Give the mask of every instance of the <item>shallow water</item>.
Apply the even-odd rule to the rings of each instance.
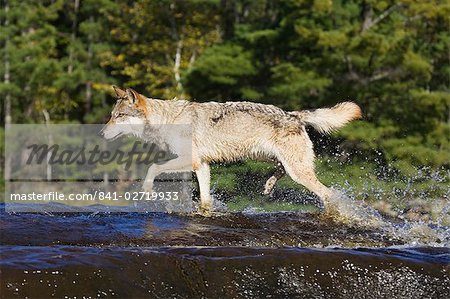
[[[1,282],[1,298],[75,298],[89,297],[146,298],[151,297],[200,298],[259,298],[263,297],[282,298],[442,298],[450,296],[450,248],[443,246],[416,245],[396,235],[375,228],[371,229],[338,224],[318,214],[286,213],[263,213],[251,214],[233,213],[217,214],[212,217],[156,213],[145,214],[139,213],[84,214],[74,213],[48,215],[38,214],[6,214],[2,207],[0,216]]]
[[[287,297],[346,298],[444,298],[450,294],[450,282],[448,274],[449,250],[433,248],[399,249],[317,249],[295,248],[198,247],[110,247],[106,248],[58,245],[54,246],[3,246],[3,257],[9,261],[2,264],[3,287],[2,292],[3,297],[15,297],[46,298],[53,296],[60,298],[67,296],[134,298],[155,297],[197,298],[201,297],[220,298],[226,297],[241,298]]]

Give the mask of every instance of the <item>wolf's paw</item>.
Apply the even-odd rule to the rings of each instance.
[[[267,180],[265,184],[265,188],[262,194],[265,195],[272,195],[272,193],[274,189],[275,185],[277,181],[277,179],[274,175]]]
[[[212,208],[211,204],[202,204],[199,208],[198,213],[201,215],[205,217],[210,217],[212,214]]]

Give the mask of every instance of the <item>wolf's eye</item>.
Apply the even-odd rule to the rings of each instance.
[[[116,117],[123,117],[128,115],[124,113],[118,113]]]

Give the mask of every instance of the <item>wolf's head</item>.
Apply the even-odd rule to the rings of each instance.
[[[140,137],[142,136],[146,122],[147,116],[147,101],[144,96],[129,88],[125,90],[119,88],[115,86],[113,86],[117,96],[117,101],[112,111],[110,120],[107,123],[102,130],[103,136],[107,139],[113,139],[125,134],[131,134]]]

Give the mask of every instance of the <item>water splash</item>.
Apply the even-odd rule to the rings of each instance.
[[[326,211],[324,212],[322,216],[336,222],[343,223],[352,226],[371,228],[382,228],[388,226],[388,225],[377,211],[363,201],[359,201],[347,195],[342,190],[333,189],[333,194],[328,203]]]
[[[376,229],[393,239],[400,239],[413,246],[425,245],[432,246],[450,246],[450,227],[442,225],[442,219],[450,211],[449,206],[443,209],[441,216],[437,223],[421,221],[410,221],[401,217],[393,218],[389,219],[383,216],[375,209],[363,201],[358,200],[348,195],[343,191],[334,189],[327,211],[320,216],[332,222],[342,223],[352,227],[359,227]]]
[[[401,239],[411,246],[421,246],[423,245],[439,247],[446,247],[450,246],[450,228],[446,227],[440,227],[434,226],[428,223],[418,222],[407,222],[400,225],[389,223],[389,226],[384,229],[385,233],[393,238]]]

